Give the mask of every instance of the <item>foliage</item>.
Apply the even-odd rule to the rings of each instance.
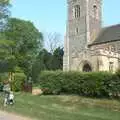
[[[13,70],[14,63],[13,65],[14,62],[15,64],[14,57],[12,54],[12,48],[14,43],[12,42],[14,41],[7,40],[5,39],[4,30],[6,27],[7,22],[10,14],[9,7],[10,9],[10,0],[0,0],[0,73],[7,72]]]
[[[63,48],[57,47],[59,48],[56,48],[54,52],[52,53],[54,54],[52,54],[45,49],[41,50],[39,54],[36,59],[35,63],[33,64],[32,73],[32,77],[34,82],[36,82],[39,74],[40,74],[41,71],[46,70],[55,70],[62,69],[63,67],[63,52],[64,54]]]
[[[8,73],[0,73],[0,91],[3,91],[3,82],[8,79]]]
[[[120,93],[120,78],[115,74],[108,73],[104,72],[92,73],[88,73],[70,72],[64,72],[60,71],[52,72],[54,71],[50,71],[46,72],[42,72],[39,77],[40,84],[45,94],[58,94],[62,93],[69,94],[76,94],[84,96],[95,97],[119,97]]]
[[[8,73],[0,73],[0,82],[4,82],[3,81],[8,79]]]
[[[15,67],[14,71],[17,73],[23,73],[24,72],[20,67],[16,66]]]
[[[61,69],[62,71],[63,67],[63,57],[64,53],[63,48],[57,47],[59,48],[56,48],[53,54],[53,58],[52,61],[53,59],[52,64],[52,70],[56,70]]]
[[[10,18],[8,21],[7,27],[5,31],[5,35],[8,40],[11,39],[9,40],[14,40],[16,42],[17,46],[16,45],[17,52],[20,52],[18,53],[22,55],[29,54],[33,54],[35,55],[38,51],[38,50],[42,48],[43,37],[41,32],[38,31],[32,22],[19,19],[15,18]]]
[[[10,18],[8,21],[8,23],[4,33],[7,40],[11,40],[14,41],[15,45],[15,47],[13,49],[14,52],[13,53],[15,56],[17,62],[17,66],[22,68],[24,71],[24,72],[27,76],[27,77],[31,75],[32,67],[32,65],[35,60],[37,54],[38,54],[42,47],[43,39],[42,33],[37,30],[35,26],[34,26],[32,22],[19,19],[15,18]]]
[[[47,38],[46,36],[45,46],[50,53],[53,54],[54,51],[59,47],[63,47],[63,44],[61,39],[61,35],[59,33],[53,32],[55,33],[49,33],[47,36],[46,34]]]
[[[119,68],[116,72],[116,73],[118,76],[119,78],[120,76],[120,70]]]
[[[44,50],[41,50],[38,56],[37,56],[35,61],[32,67],[32,78],[35,83],[39,74],[40,74],[41,70],[47,70],[45,69],[49,70],[50,66],[49,62],[50,60],[51,54],[49,53],[48,52],[46,49],[42,49]]]
[[[17,92],[22,90],[22,84],[26,79],[26,77],[24,73],[15,73],[14,80],[12,80],[11,86],[12,84],[12,89],[13,91]]]
[[[9,9],[10,5],[10,0],[0,0],[0,30],[2,30],[7,21],[7,17],[8,18],[10,13]]]
[[[14,71],[14,68],[16,64],[16,60],[14,55],[13,54],[13,47],[15,46],[14,41],[8,40],[0,40],[0,73]]]

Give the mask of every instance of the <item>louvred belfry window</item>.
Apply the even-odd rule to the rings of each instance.
[[[75,5],[73,9],[73,17],[75,18],[79,18],[80,16],[80,5]]]

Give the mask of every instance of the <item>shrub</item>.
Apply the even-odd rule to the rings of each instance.
[[[42,89],[44,94],[58,94],[62,93],[69,94],[76,94],[85,96],[96,97],[107,97],[111,96],[114,97],[118,97],[120,92],[120,77],[115,74],[104,72],[98,72],[86,73],[74,72],[70,72],[54,71],[56,72],[50,71],[45,71],[41,73],[39,77],[39,82],[41,86],[41,90]]]
[[[45,94],[59,94],[59,93],[61,90],[61,82],[60,84],[61,78],[61,74],[60,76],[61,72],[51,72],[47,71],[49,72],[42,72],[41,76],[40,77],[41,81],[40,79],[40,85],[42,85],[42,90],[44,93]]]
[[[119,78],[120,76],[120,70],[119,68],[116,72],[116,74]]]
[[[26,77],[24,73],[15,73],[14,80],[12,80],[11,86],[12,84],[12,89],[13,91],[17,92],[22,90],[22,84],[26,79]]]

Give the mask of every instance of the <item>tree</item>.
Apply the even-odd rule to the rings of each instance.
[[[10,6],[10,0],[0,0],[0,73],[6,72],[10,72],[14,70],[15,62],[14,56],[12,54],[12,48],[14,45],[15,44],[11,41],[6,40],[4,36],[3,31],[6,25],[8,18],[10,14],[9,8]]]
[[[47,51],[51,51],[49,52],[53,54],[54,50],[59,47],[62,47],[63,45],[61,38],[61,35],[59,33],[53,32],[55,33],[49,33],[47,37],[45,42],[46,46],[46,48],[49,50]]]
[[[15,45],[14,42],[9,40],[0,40],[0,73],[6,72],[10,72],[14,71],[15,63],[16,63],[15,60],[15,55],[14,57],[12,49]]]
[[[52,63],[53,61],[52,65],[53,65],[52,69],[54,70],[63,69],[63,57],[64,53],[63,48],[62,48],[59,47],[55,49],[53,53],[53,59]]]
[[[33,65],[32,72],[32,77],[34,81],[36,81],[38,76],[39,75],[41,71],[46,70],[51,70],[52,62],[51,63],[52,58],[52,54],[50,53],[45,49],[44,49],[42,50],[41,50],[39,54],[36,58],[36,60]]]
[[[21,67],[24,71],[24,72],[27,76],[27,77],[31,76],[32,66],[33,63],[37,55],[41,49],[43,45],[43,38],[42,33],[38,31],[32,22],[19,19],[15,18],[10,18],[8,21],[8,23],[4,33],[6,38],[6,39],[14,41],[16,45],[14,49],[14,53],[13,53],[15,56],[19,67]]]
[[[32,70],[32,77],[34,81],[35,82],[36,82],[39,75],[41,71],[46,70],[55,70],[62,69],[63,67],[63,57],[64,51],[63,53],[63,48],[61,48],[59,47],[55,49],[53,53],[54,54],[52,54],[45,49],[41,50],[39,54],[36,59],[36,60],[33,65]]]
[[[36,55],[38,52],[39,54],[39,52],[43,45],[43,38],[42,33],[38,31],[32,22],[19,19],[15,18],[10,18],[8,21],[7,27],[5,31],[5,34],[6,38],[11,40],[11,39],[15,41],[17,45],[17,47],[16,45],[18,51],[20,52],[18,53],[25,54],[32,54]]]
[[[13,41],[9,40],[0,40],[0,73],[9,73],[9,78],[8,78],[10,82],[13,78],[13,74],[15,69],[16,64],[16,60],[14,55],[13,54],[13,48],[15,45]]]
[[[3,29],[3,28],[7,21],[8,16],[9,18],[10,13],[9,9],[10,5],[10,0],[0,0],[0,30]]]

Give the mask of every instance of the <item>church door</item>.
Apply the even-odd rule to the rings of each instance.
[[[84,64],[83,68],[83,72],[92,72],[92,70],[91,66],[87,63],[85,64]]]

